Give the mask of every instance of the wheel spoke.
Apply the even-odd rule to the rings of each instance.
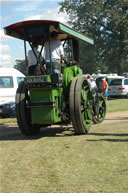
[[[97,123],[101,123],[104,119],[106,114],[106,106],[105,99],[101,96],[100,95],[98,101],[99,99],[99,110],[97,114],[94,113],[93,118],[93,122],[97,124]]]

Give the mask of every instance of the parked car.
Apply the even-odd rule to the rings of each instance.
[[[23,81],[25,76],[19,71],[13,68],[4,68],[0,67],[0,117],[6,117],[15,116],[15,97],[17,88],[21,81]]]
[[[108,91],[110,97],[112,97],[119,96],[117,97],[122,96],[126,96],[124,97],[128,98],[128,78],[116,78],[118,79],[113,79],[110,83]]]
[[[14,117],[16,116],[16,106],[15,102],[9,102],[5,103],[1,105],[0,106],[0,116],[1,118]]]

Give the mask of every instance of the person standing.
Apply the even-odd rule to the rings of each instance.
[[[61,71],[61,66],[60,64],[64,63],[64,52],[63,47],[61,41],[57,39],[58,35],[58,33],[54,31],[52,32],[51,32],[49,41],[46,41],[44,45],[44,57],[46,65],[47,73],[47,74],[51,74],[52,72],[56,73],[60,73]],[[51,66],[51,62],[52,64],[52,69]]]
[[[102,89],[104,96],[106,96],[106,92],[108,92],[108,84],[105,78],[103,78],[102,81]]]
[[[92,76],[91,78],[91,86],[93,89],[97,89],[97,87],[96,83],[93,78]]]
[[[93,87],[91,79],[92,78],[90,74],[88,74],[87,79],[88,83],[90,88],[94,88]]]

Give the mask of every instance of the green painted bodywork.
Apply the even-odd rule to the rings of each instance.
[[[33,88],[29,89],[30,95],[30,99],[31,103],[37,103],[41,105],[39,106],[33,107],[31,108],[31,112],[32,122],[35,124],[53,124],[61,121],[60,110],[59,105],[61,101],[58,100],[61,100],[61,95],[63,90],[61,87],[61,90],[57,90],[56,88],[49,87],[51,88]],[[44,104],[48,104],[49,102],[49,105],[43,105],[41,106],[42,102]]]
[[[88,37],[83,34],[76,31],[61,23],[59,23],[59,27],[61,31],[65,33],[73,36],[74,37],[79,39],[83,41],[86,41],[87,43],[94,44],[94,40]]]
[[[71,65],[73,66],[65,67],[63,75],[63,85],[60,89],[55,86],[53,86],[52,81],[50,75],[32,76],[27,77],[25,78],[25,82],[29,87],[30,85],[29,92],[30,98],[30,102],[33,106],[34,103],[36,105],[31,107],[31,115],[32,123],[35,124],[46,124],[50,125],[56,123],[58,123],[62,121],[61,113],[63,113],[62,111],[67,107],[66,105],[69,98],[69,91],[71,82],[74,77],[78,76],[82,76],[82,70],[76,65]],[[63,97],[63,102],[62,100]]]
[[[64,70],[63,76],[64,84],[64,90],[66,94],[67,95],[68,95],[71,82],[74,77],[83,75],[83,73],[81,69],[76,65],[74,65],[72,66],[66,67]]]

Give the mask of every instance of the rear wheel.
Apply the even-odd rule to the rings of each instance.
[[[92,117],[92,97],[89,86],[87,80],[83,77],[77,77],[73,79],[71,84],[69,97],[70,107],[70,114],[73,126],[75,130],[76,134],[84,134],[88,133],[89,130],[91,125]]]
[[[31,112],[30,108],[27,107],[27,105],[29,102],[29,97],[28,90],[25,84],[24,83],[23,81],[19,86],[16,93],[16,114],[17,122],[22,133],[28,136],[37,134],[40,130],[40,126],[38,125],[32,124],[31,116]]]
[[[106,112],[106,101],[104,97],[102,95],[98,94],[95,98],[93,105],[93,122],[94,124],[98,124],[102,122],[103,122],[104,118],[105,120]]]

